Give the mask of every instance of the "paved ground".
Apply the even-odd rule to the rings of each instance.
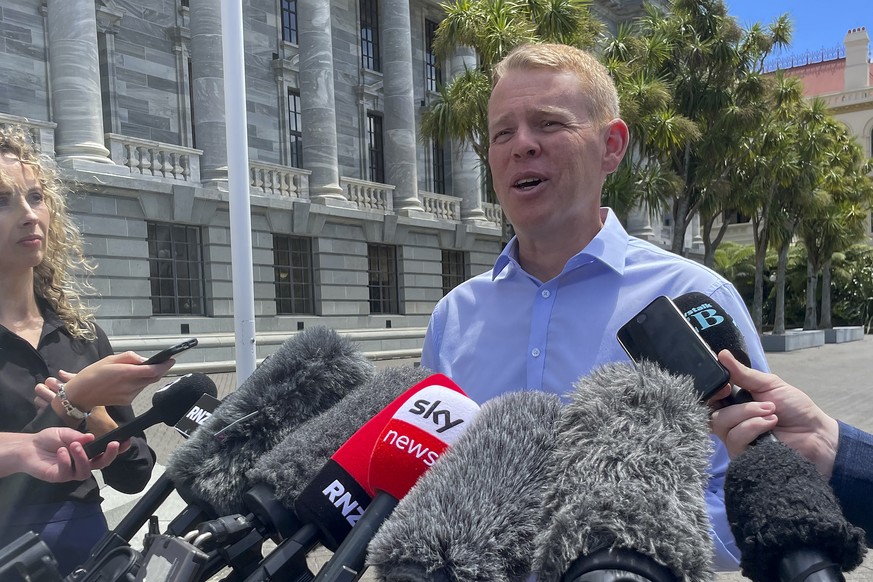
[[[768,359],[772,370],[793,384],[804,389],[827,413],[873,433],[873,337],[867,336],[863,341],[834,345],[830,345],[787,353],[770,353]],[[158,456],[158,462],[163,466],[171,450],[182,442],[182,438],[165,426],[148,429],[147,435]],[[110,522],[120,519],[137,497],[112,494],[107,488],[104,492]],[[848,582],[873,582],[873,555],[861,567],[846,577]],[[234,389],[234,374],[217,374],[212,376],[222,397]],[[174,516],[183,506],[181,500],[174,496],[162,506],[161,516],[164,521]],[[150,392],[163,384],[158,384],[142,394],[135,406],[141,412],[150,406]],[[735,582],[745,580],[739,573],[724,573],[717,576],[717,582]],[[329,554],[324,551],[312,555],[311,564],[315,571]],[[365,575],[364,580],[375,579]],[[141,535],[134,538],[141,541]]]

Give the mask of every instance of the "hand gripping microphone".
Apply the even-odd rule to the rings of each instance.
[[[218,394],[213,381],[205,374],[193,373],[182,376],[155,392],[152,398],[152,408],[127,423],[111,430],[83,447],[88,457],[92,458],[104,452],[108,444],[113,441],[123,441],[143,432],[145,429],[161,422],[170,426],[174,425],[187,413],[204,393],[214,397]]]
[[[262,456],[302,423],[334,405],[343,397],[372,376],[373,367],[351,342],[340,337],[335,331],[315,326],[288,339],[248,377],[238,389],[225,397],[213,414],[191,437],[171,454],[166,470],[184,499],[217,515],[225,515],[245,512],[241,496],[252,486],[246,474]]]
[[[322,441],[328,438],[330,421],[336,417],[329,415],[327,424],[322,424],[318,417],[300,429],[304,431],[302,438],[293,432],[270,456],[257,465],[256,476],[272,489],[280,503],[286,507],[294,507],[299,518],[305,525],[285,540],[261,562],[257,570],[248,577],[246,581],[281,580],[312,580],[305,563],[306,554],[319,542],[334,551],[348,534],[374,496],[368,482],[369,461],[374,447],[382,431],[395,413],[411,397],[428,386],[438,386],[464,394],[448,377],[438,374],[420,379],[421,368],[384,368],[377,372],[369,387],[381,393],[380,399],[404,389],[412,382],[419,382],[407,389],[357,430],[327,461],[315,475],[311,475],[321,455],[336,444],[325,445]],[[311,447],[311,441],[306,439],[313,439],[321,453],[312,455],[311,460],[297,465],[291,460],[301,448]],[[368,399],[358,396],[349,402],[350,406]],[[359,412],[352,412],[359,422],[363,421]]]
[[[751,364],[747,351],[746,344],[740,331],[733,319],[715,300],[700,292],[689,292],[675,299],[674,303],[705,342],[717,354],[724,349],[728,349],[738,361],[750,368]],[[726,405],[748,402],[754,400],[749,392],[737,386],[733,386],[731,394],[722,400]],[[756,438],[753,444],[765,441],[775,442],[779,441],[769,430]]]
[[[704,496],[711,447],[706,407],[700,404],[691,377],[672,375],[646,360],[636,368],[619,362],[599,368],[578,382],[570,403],[562,409],[544,506],[544,528],[537,537],[534,565],[542,580],[587,581],[648,580],[654,582],[700,582],[713,579],[711,560],[713,548]]]
[[[315,578],[317,582],[349,582],[358,580],[365,570],[367,546],[379,528],[395,508],[399,500],[404,497],[420,478],[440,457],[447,448],[457,442],[479,410],[479,406],[466,396],[442,386],[432,385],[424,388],[413,395],[398,409],[382,431],[374,447],[369,465],[369,486],[376,494],[350,533],[340,545],[332,557]]]
[[[852,525],[846,520],[836,498],[813,464],[792,449],[777,441],[761,443],[746,450],[728,465],[724,489],[727,517],[741,555],[740,564],[744,576],[756,582],[770,582],[777,580],[796,582],[828,582],[845,580],[840,571],[851,571],[862,562],[866,550],[863,530]]]
[[[725,485],[725,499],[728,521],[741,553],[741,565],[745,575],[759,581],[777,579],[777,572],[783,576],[782,580],[819,581],[842,580],[839,569],[847,571],[856,566],[866,550],[856,537],[857,533],[845,519],[827,483],[801,455],[778,441],[770,431],[753,441],[753,445],[729,464]],[[737,360],[749,366],[744,340],[732,319],[718,303],[702,293],[688,293],[676,299],[675,303],[714,351],[728,348]],[[730,403],[751,401],[751,395],[746,391],[735,387]]]
[[[461,581],[490,581],[521,582],[529,575],[534,548],[533,540],[540,527],[541,507],[548,468],[556,438],[556,423],[561,405],[557,395],[529,391],[504,394],[485,403],[469,428],[429,471],[425,473],[379,530],[369,545],[367,563],[374,568],[378,579],[390,582]]]

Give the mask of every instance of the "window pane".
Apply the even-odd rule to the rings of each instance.
[[[280,235],[274,235],[274,276],[277,314],[314,314],[313,288],[313,277],[311,267],[311,242],[309,238]]]
[[[198,227],[149,223],[147,228],[150,280],[153,314],[179,314],[186,313],[203,315],[204,296],[200,245],[200,231]]]

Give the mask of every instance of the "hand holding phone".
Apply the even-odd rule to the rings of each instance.
[[[617,338],[621,346],[634,362],[648,360],[659,365],[670,373],[691,376],[701,401],[706,401],[729,382],[730,378],[728,371],[718,360],[716,356],[671,300],[665,296],[659,296],[618,330]]]
[[[159,352],[155,354],[141,364],[145,365],[162,363],[174,356],[184,351],[194,347],[198,344],[198,340],[195,338],[191,338]]]

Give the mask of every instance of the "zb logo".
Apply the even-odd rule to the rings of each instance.
[[[700,331],[702,331],[714,326],[718,325],[725,321],[724,317],[718,314],[716,310],[709,307],[688,315],[687,317],[694,320],[695,327]]]

